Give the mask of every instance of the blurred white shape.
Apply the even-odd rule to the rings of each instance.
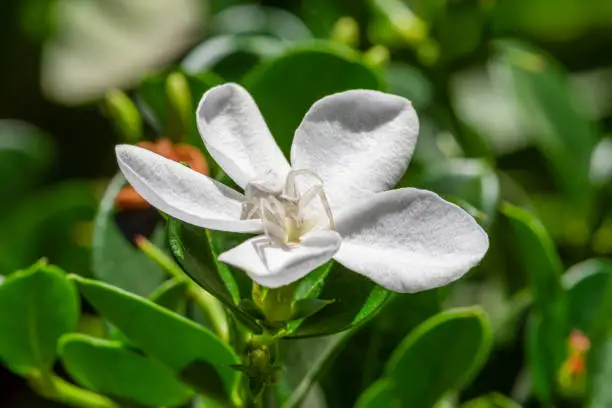
[[[593,152],[591,159],[590,177],[593,183],[600,185],[607,183],[612,179],[612,138],[604,138],[598,143]]]
[[[582,104],[583,111],[589,119],[595,120],[599,120],[609,115],[612,111],[612,68],[603,68],[574,74],[570,76],[570,85]]]
[[[527,145],[529,141],[522,131],[518,112],[512,98],[508,98],[503,89],[493,83],[487,71],[483,69],[470,69],[455,74],[451,82],[451,88],[453,104],[460,118],[471,126],[479,133],[488,140],[491,147],[498,153],[509,153]]]
[[[137,83],[140,77],[165,64],[180,54],[200,37],[205,12],[203,0],[59,0],[54,10],[54,20],[58,29],[45,45],[42,60],[42,89],[49,98],[65,104],[76,104],[88,102],[102,97],[109,89],[129,87]]]

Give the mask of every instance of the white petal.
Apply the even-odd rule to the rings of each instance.
[[[116,153],[119,166],[128,181],[145,200],[158,209],[176,218],[191,224],[206,228],[225,231],[250,233],[262,231],[260,220],[241,220],[243,196],[239,193],[218,182],[179,163],[165,158],[148,150],[136,146],[126,145],[116,146]]]
[[[247,91],[239,85],[230,83],[215,87],[206,92],[200,101],[197,111],[197,122],[199,131],[207,148],[212,156],[229,176],[240,186],[244,189],[248,183],[255,180],[268,182],[277,187],[283,185],[290,166],[269,131],[267,126],[255,102]]]
[[[353,90],[324,97],[313,105],[297,130],[291,151],[291,161],[294,169],[310,169],[323,178],[325,190],[332,208],[337,208],[376,192],[384,191],[393,187],[403,175],[408,165],[416,143],[419,126],[418,118],[410,102],[405,98],[370,90]]]
[[[488,237],[470,215],[457,206],[445,201],[434,193],[424,190],[405,188],[374,195],[371,199],[347,208],[336,218],[336,228],[343,238],[341,248],[333,258],[348,268],[369,278],[378,284],[392,291],[412,293],[445,285],[461,277],[481,260],[488,248]]]
[[[332,231],[317,231],[304,236],[300,244],[294,247],[286,248],[273,243],[265,236],[251,238],[238,246],[220,255],[218,259],[223,262],[244,270],[256,282],[266,287],[275,288],[295,282],[319,266],[329,261],[337,251],[340,245],[341,239],[340,235]]]

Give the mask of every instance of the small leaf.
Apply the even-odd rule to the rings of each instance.
[[[334,303],[334,300],[327,300],[310,298],[306,299],[298,300],[293,306],[293,312],[291,320],[295,320],[309,317],[319,312],[325,307],[330,304]]]
[[[151,301],[172,311],[179,311],[184,309],[186,302],[186,295],[188,287],[188,282],[184,279],[173,278],[165,282],[154,291],[149,297]]]
[[[238,305],[239,310],[240,309],[254,318],[262,320],[266,318],[262,310],[251,300],[247,299],[242,299]]]
[[[236,306],[240,300],[240,295],[238,285],[232,270],[226,265],[217,261],[218,254],[215,250],[219,243],[213,236],[210,231],[184,223],[172,218],[168,218],[168,233],[169,245],[174,257],[188,275],[198,284],[232,310],[240,321],[256,333],[261,333],[262,329],[252,317]]]
[[[481,308],[456,309],[441,313],[427,320],[408,335],[394,352],[386,367],[386,376],[372,385],[360,398],[356,406],[362,407],[388,406],[389,401],[397,401],[400,406],[430,408],[450,390],[459,388],[467,383],[479,369],[486,359],[491,348],[491,337],[490,328],[485,315]]]
[[[527,276],[533,299],[533,306],[527,329],[527,356],[536,394],[544,401],[550,401],[556,381],[558,371],[565,357],[566,349],[566,340],[569,333],[567,307],[567,297],[561,283],[562,265],[553,243],[540,222],[526,211],[505,203],[501,208],[507,227],[506,232],[512,240],[513,248],[506,248],[506,252],[510,252],[520,259],[520,265],[524,270],[514,271]]]
[[[226,305],[235,308],[240,299],[240,295],[234,278],[228,268],[217,262],[216,255],[211,248],[210,236],[206,230],[185,223],[169,217],[168,224],[168,237],[174,257],[192,279]]]
[[[12,274],[0,286],[0,325],[0,359],[9,369],[20,375],[27,375],[36,370],[46,371],[52,368],[56,355],[57,341],[61,335],[75,330],[78,321],[79,301],[77,293],[73,285],[59,268],[38,263],[29,269]]]
[[[487,226],[491,224],[497,213],[500,195],[500,186],[496,175],[490,165],[483,161],[470,159],[454,160],[445,162],[428,170],[419,179],[414,181],[415,186],[431,190],[442,195],[450,195],[464,200],[486,215],[483,225]]]
[[[160,360],[178,372],[182,371],[195,362],[206,362],[215,367],[223,381],[227,395],[235,398],[233,391],[239,378],[238,374],[230,365],[239,363],[239,359],[233,351],[209,330],[183,317],[140,297],[103,283],[72,276],[82,293],[98,312],[119,329],[134,344],[148,354]]]
[[[127,240],[117,226],[115,220],[115,199],[117,195],[125,185],[125,180],[122,174],[117,174],[110,183],[100,203],[99,210],[94,222],[93,245],[93,271],[96,278],[142,296],[146,296],[152,293],[162,282],[165,274],[161,268]],[[164,229],[161,225],[156,228],[151,240],[158,246],[164,241]],[[127,216],[131,216],[128,211]]]
[[[59,350],[64,366],[73,379],[80,385],[106,395],[128,400],[147,406],[162,406],[177,405],[187,402],[193,394],[191,390],[180,382],[173,371],[160,363],[138,354],[124,347],[118,342],[109,341],[78,334],[69,334],[62,337]]]
[[[334,299],[334,303],[327,306],[318,313],[305,320],[290,336],[297,338],[333,334],[362,324],[377,313],[388,299],[391,293],[364,277],[345,268],[339,264],[334,264],[331,270],[325,279],[324,284],[319,297],[325,299]]]
[[[534,47],[515,41],[501,40],[494,44],[497,51],[497,58],[493,59],[492,72],[495,85],[500,85],[512,99],[521,115],[520,122],[524,127],[523,132],[533,137],[535,143],[550,163],[557,177],[559,187],[564,191],[567,201],[582,210],[591,197],[589,175],[591,155],[598,137],[597,131],[594,125],[582,111],[577,98],[571,88],[565,70],[556,62]]]

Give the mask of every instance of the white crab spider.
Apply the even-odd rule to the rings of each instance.
[[[311,205],[315,199],[319,199],[327,222],[325,227],[330,230],[334,230],[334,221],[332,211],[323,187],[323,182],[313,171],[303,169],[290,171],[287,176],[285,185],[279,195],[265,189],[260,190],[255,187],[248,189],[247,198],[243,204],[242,219],[258,219],[262,221],[265,235],[272,241],[280,245],[290,246],[299,244],[300,237],[317,228],[323,227],[318,221],[318,217],[306,214],[307,207]],[[310,187],[301,195],[295,179],[299,176],[309,176],[315,179],[318,184]],[[257,196],[248,197],[255,189]]]

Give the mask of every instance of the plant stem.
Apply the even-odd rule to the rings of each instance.
[[[108,398],[92,391],[74,385],[55,375],[47,373],[37,373],[29,376],[30,384],[35,391],[44,397],[64,404],[79,408],[120,408],[120,406]]]
[[[187,282],[187,291],[188,295],[204,312],[208,317],[214,330],[220,338],[227,342],[229,341],[229,328],[227,319],[224,308],[220,302],[213,296],[195,283],[169,256],[143,236],[137,236],[134,241],[141,251],[160,266],[171,276],[176,279]]]

